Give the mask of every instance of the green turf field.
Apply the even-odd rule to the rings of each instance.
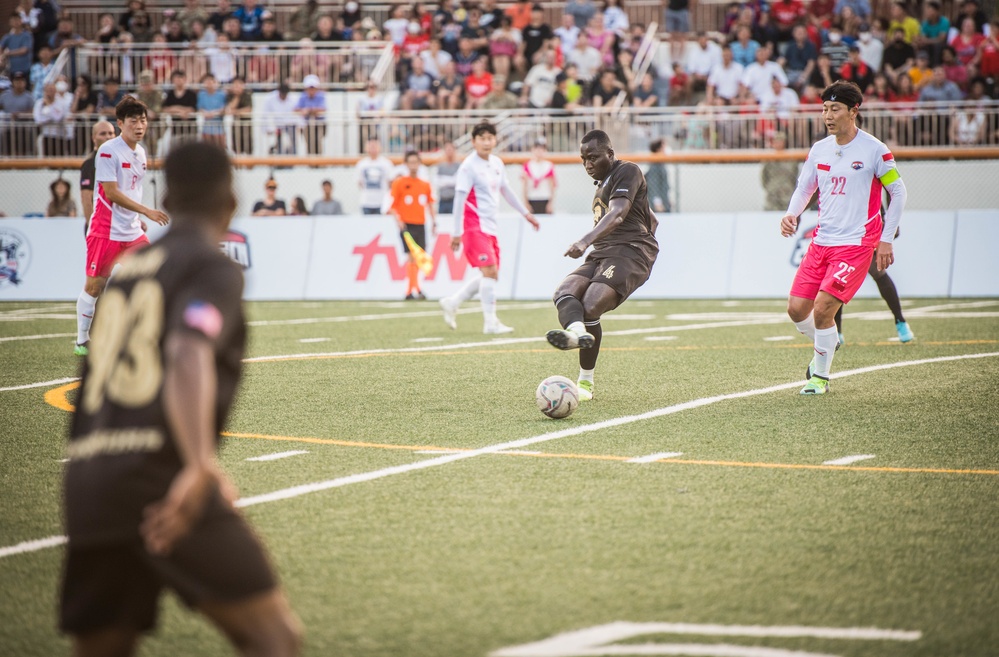
[[[262,534],[306,631],[307,656],[510,657],[593,655],[663,655],[941,657],[998,654],[999,614],[999,300],[918,299],[905,305],[917,341],[901,345],[880,299],[850,303],[830,395],[806,398],[797,395],[812,349],[784,315],[784,301],[632,301],[606,318],[595,398],[566,420],[548,420],[535,409],[534,388],[548,374],[577,375],[576,355],[552,350],[541,336],[556,323],[550,303],[501,304],[500,318],[517,332],[496,340],[482,334],[477,304],[469,305],[453,333],[443,325],[435,303],[249,303],[252,327],[243,387],[220,458],[241,491],[247,517]],[[23,543],[62,535],[58,497],[68,408],[75,400],[74,305],[65,303],[0,304],[0,555],[0,656],[68,655],[68,643],[53,629],[62,546],[37,548]],[[157,634],[143,643],[142,656],[230,655],[214,630],[167,597]],[[272,460],[247,460],[284,452],[303,452]]]

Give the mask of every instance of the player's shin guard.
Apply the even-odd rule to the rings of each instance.
[[[594,370],[599,352],[602,335],[602,328],[599,320],[584,322],[585,330],[594,337],[594,345],[590,348],[579,350],[579,361],[581,370]]]
[[[89,333],[95,310],[97,299],[83,291],[79,296],[77,302],[77,319],[78,329],[77,344],[84,344],[88,342],[90,338]]]
[[[496,313],[496,289],[497,280],[487,277],[483,277],[479,288],[480,300],[484,318],[485,324],[495,324],[498,320]]]
[[[812,374],[828,380],[831,366],[838,342],[838,333],[835,326],[823,329],[815,329],[815,338],[814,343],[815,359],[814,357],[815,366]]]
[[[794,322],[797,330],[808,338],[815,341],[816,331],[812,314],[809,314],[807,318],[800,322]]]
[[[567,329],[574,323],[578,322],[582,323],[584,316],[584,309],[580,300],[570,295],[563,295],[553,300],[558,313],[559,322],[562,327]]]

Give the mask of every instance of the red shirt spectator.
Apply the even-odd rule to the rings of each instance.
[[[966,66],[974,60],[977,54],[979,47],[985,40],[985,35],[975,31],[975,23],[973,18],[964,18],[961,24],[961,32],[952,39],[949,45],[954,49],[958,59],[962,64]]]
[[[484,60],[479,59],[473,67],[473,73],[465,78],[465,90],[468,101],[469,108],[478,108],[482,101],[491,91],[493,78],[492,74],[484,70],[484,65],[480,66],[477,63]]]
[[[793,26],[806,16],[806,12],[802,3],[800,0],[781,0],[770,5],[770,13],[778,28],[783,32],[789,32]]]
[[[979,72],[982,77],[995,79],[999,77],[999,20],[995,20],[992,24],[990,36],[981,43],[979,47],[980,58],[979,65]]]

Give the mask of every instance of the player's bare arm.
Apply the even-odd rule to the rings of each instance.
[[[99,183],[103,188],[107,199],[113,203],[128,210],[140,213],[160,225],[165,225],[170,222],[167,214],[159,210],[152,209],[134,201],[118,189],[117,181],[103,181]]]
[[[540,225],[536,218],[534,214],[529,212],[523,216],[534,229],[535,231],[539,230]]]
[[[590,245],[611,233],[622,223],[632,207],[632,202],[626,197],[615,197],[610,200],[608,210],[594,228],[582,238],[571,245],[564,255],[573,258],[579,258]]]
[[[175,438],[180,457],[184,465],[171,484],[166,496],[160,501],[147,507],[141,530],[147,549],[153,554],[168,554],[179,539],[189,532],[198,519],[211,492],[218,486],[230,502],[235,499],[234,489],[219,469],[215,456],[215,410],[217,387],[214,353],[208,340],[194,335],[173,333],[167,337],[164,348],[165,368],[163,387],[163,402],[167,421]]]

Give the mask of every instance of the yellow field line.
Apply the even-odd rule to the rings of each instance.
[[[852,466],[771,463],[681,459],[672,458],[652,461],[656,463],[683,465],[700,465],[724,467],[869,472],[942,474],[999,475],[997,470]],[[310,437],[301,437],[239,432],[222,432],[225,437],[317,444],[350,447],[413,451],[454,451],[458,452],[475,451],[469,448],[450,448],[422,445],[402,445]],[[79,387],[80,382],[76,381],[48,390],[44,396],[45,402],[58,409],[72,413],[76,409],[67,398],[67,393]],[[616,461],[629,461],[633,457],[603,455],[544,453],[530,454],[521,452],[513,453],[496,452],[508,456]]]

